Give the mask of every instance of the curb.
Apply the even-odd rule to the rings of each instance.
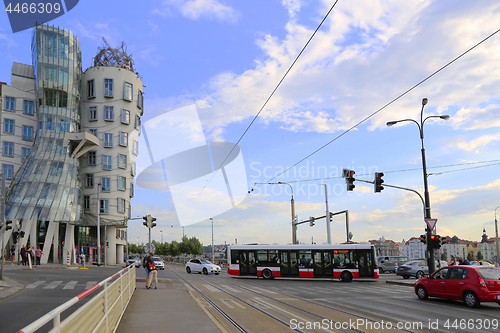
[[[20,292],[24,289],[24,285],[21,284],[15,281],[4,276],[4,280],[0,282],[0,287],[4,287],[0,289],[0,300],[3,300]]]
[[[387,280],[386,283],[389,284],[403,285],[407,286],[414,287],[416,280],[412,280],[408,281],[404,280],[403,281],[397,280]]]

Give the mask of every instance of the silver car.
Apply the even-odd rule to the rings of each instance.
[[[419,279],[429,274],[429,271],[426,260],[417,260],[413,261],[410,261],[401,266],[399,266],[396,275],[401,276],[405,279],[409,279],[411,277],[415,277]],[[437,268],[447,266],[447,264],[444,260],[439,262],[441,263],[435,262],[435,267]]]
[[[154,256],[153,255],[152,260],[153,260],[155,265],[158,271],[159,270],[164,270],[164,264],[163,260],[160,257]]]
[[[203,259],[190,259],[186,264],[186,272],[189,273],[194,272],[203,273],[206,275],[212,273],[216,275],[220,274],[221,270],[221,267],[210,262],[210,261]]]
[[[136,267],[140,267],[142,265],[141,260],[139,257],[133,256],[129,256],[129,258],[126,263],[126,266],[131,266],[129,265],[135,264]]]

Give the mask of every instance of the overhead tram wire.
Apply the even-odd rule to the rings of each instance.
[[[316,29],[285,73],[272,92],[266,100],[263,105],[250,123],[245,130],[236,143],[221,163],[219,168],[223,165],[246,134],[264,109],[269,101],[271,99],[295,64],[298,60],[309,44],[319,30],[322,25],[328,17],[333,9],[335,7],[339,0],[336,0],[324,17]],[[216,169],[214,173],[204,186],[193,202],[194,203],[207,186],[212,180],[218,172],[219,169]]]
[[[345,131],[333,139],[311,153],[294,164],[273,177],[267,180],[264,184],[268,183],[275,179],[289,170],[301,163],[315,154],[337,140],[375,115],[402,97],[410,92],[423,83],[443,70],[462,57],[468,53],[499,32],[500,32],[500,28],[470,48],[446,64],[419,82],[396,97],[386,104]]]

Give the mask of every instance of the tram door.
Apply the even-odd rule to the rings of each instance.
[[[256,259],[255,251],[250,251],[240,250],[239,253],[239,261],[240,275],[257,275]]]
[[[324,268],[322,256],[322,252],[316,252],[314,250],[312,254],[313,256],[314,277],[322,277],[324,273]]]
[[[280,272],[282,277],[299,277],[298,256],[298,251],[279,251],[280,265]]]
[[[332,253],[328,251],[324,251],[323,254],[323,268],[324,276],[327,277],[333,277],[333,268]]]
[[[359,250],[357,251],[358,255],[357,262],[358,260],[359,277],[373,277],[374,275],[374,259],[373,250],[369,249],[365,249],[367,250]]]

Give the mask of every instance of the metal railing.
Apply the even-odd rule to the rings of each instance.
[[[27,333],[34,332],[52,320],[53,322],[53,327],[50,332],[115,332],[118,325],[136,288],[136,271],[134,265],[131,265],[111,276],[71,299],[22,329],[19,332]],[[61,322],[61,313],[69,308],[91,293],[103,286],[103,290]],[[118,276],[120,277],[108,285],[108,282]]]

